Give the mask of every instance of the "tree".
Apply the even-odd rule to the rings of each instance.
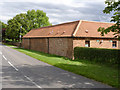
[[[8,22],[7,30],[6,31],[6,35],[8,39],[13,39],[11,40],[15,41],[19,40],[19,36],[22,35],[26,34],[27,32],[27,25],[28,27],[27,22],[26,14],[21,14],[23,13],[19,14],[14,17],[12,18],[14,19],[10,19]],[[21,34],[20,32],[21,30]]]
[[[0,25],[3,25],[0,27],[5,28],[7,27],[7,24],[6,24],[1,21],[0,20]]]
[[[40,10],[35,10],[37,11],[33,10],[28,10],[27,13],[22,14],[24,13],[22,13],[17,15],[12,19],[8,21],[8,24],[6,32],[7,38],[12,39],[14,41],[18,41],[20,40],[20,36],[22,36],[26,34],[26,33],[32,29],[34,29],[46,26],[50,26],[51,24],[49,21],[49,19],[46,15],[46,13]]]
[[[0,41],[5,39],[6,35],[5,37],[5,31],[7,27],[7,24],[6,24],[1,21],[0,22],[0,31],[1,29],[0,34]]]
[[[49,21],[49,19],[46,15],[46,13],[40,10],[34,11],[36,10],[30,10],[32,11],[28,10],[26,15],[29,21],[29,29],[36,28],[38,28],[46,26],[52,25]]]
[[[107,14],[111,14],[109,13],[114,12],[113,16],[111,18],[111,22],[115,22],[115,24],[110,27],[106,28],[102,27],[99,27],[98,32],[101,32],[101,34],[103,37],[105,33],[106,34],[110,32],[114,32],[115,37],[118,37],[120,40],[120,1],[118,0],[119,1],[111,0],[106,0],[105,3],[106,5],[107,3],[107,7],[105,7],[105,10],[104,8],[103,13]]]

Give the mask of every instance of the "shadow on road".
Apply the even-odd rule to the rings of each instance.
[[[12,85],[18,86],[22,86],[22,88],[27,87],[25,86],[30,86],[30,87],[34,86],[33,84],[29,83],[26,82],[31,82],[25,78],[24,75],[25,75],[31,79],[31,80],[39,85],[43,88],[77,88],[75,89],[80,88],[110,88],[109,86],[102,84],[98,82],[96,82],[87,78],[74,74],[70,72],[66,71],[63,70],[50,65],[29,65],[25,64],[21,66],[18,66],[16,67],[20,70],[18,72],[12,69],[14,68],[8,66],[4,66],[2,67],[3,75],[2,73],[4,80],[9,81],[9,80],[13,80],[13,82],[8,82]]]

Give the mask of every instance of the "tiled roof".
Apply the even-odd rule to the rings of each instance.
[[[66,23],[61,24],[45,27],[43,27],[38,29],[34,29],[27,33],[23,38],[27,38],[42,37],[96,37],[101,38],[99,37],[104,38],[104,37],[107,38],[113,38],[114,36],[112,32],[109,33],[104,36],[102,36],[99,34],[101,33],[96,30],[100,27],[102,27],[106,28],[115,24],[111,23],[97,22],[92,21],[88,21],[80,20],[81,21],[77,21]]]
[[[111,26],[115,24],[111,23],[100,22],[88,21],[82,21],[77,32],[76,33],[75,37],[100,37],[111,38],[115,36],[113,34],[115,33],[111,32],[109,33],[104,35],[104,36],[99,35],[102,33],[98,32],[98,28],[101,27],[102,27],[106,28]]]
[[[34,29],[27,33],[23,38],[32,37],[71,37],[74,32],[74,31],[76,28],[79,22],[80,21],[74,21],[76,22],[72,22],[61,24],[51,26],[39,28],[40,29]]]

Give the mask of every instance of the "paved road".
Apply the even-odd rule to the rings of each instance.
[[[6,46],[3,46],[2,49],[2,53],[0,52],[1,57],[2,55],[2,87],[5,88],[112,88],[109,86],[101,83],[87,78],[79,75],[74,74],[70,72],[66,71],[63,70],[45,63],[37,60],[26,55],[11,48]],[[1,61],[0,63],[1,65]]]

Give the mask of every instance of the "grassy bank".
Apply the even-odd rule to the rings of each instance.
[[[17,47],[6,43],[2,43],[2,44],[12,48],[15,47]]]
[[[118,72],[117,68],[115,68],[108,66],[104,64],[100,65],[102,64],[97,64],[97,63],[85,60],[72,60],[62,57],[54,55],[46,54],[41,52],[30,50],[18,48],[14,48],[14,49],[19,51],[23,53],[39,60],[47,63],[52,65],[63,69],[77,74],[82,75],[95,80],[98,81],[99,81],[112,86],[115,87],[119,88],[118,87]]]

